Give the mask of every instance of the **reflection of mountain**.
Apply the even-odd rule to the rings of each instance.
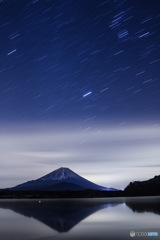
[[[126,205],[134,212],[141,213],[147,212],[151,212],[157,214],[159,214],[160,216],[160,207],[159,198],[155,198],[157,197],[153,198],[139,198],[131,199],[129,198],[125,200]]]
[[[90,215],[99,210],[104,208],[111,207],[112,207],[118,204],[122,203],[122,200],[118,202],[117,201],[111,202],[106,203],[105,200],[98,201],[94,200],[91,201],[87,200],[63,200],[47,201],[43,200],[42,202],[37,201],[39,200],[33,201],[14,201],[10,200],[12,201],[1,201],[0,204],[0,208],[3,208],[12,210],[17,213],[21,214],[27,217],[32,217],[36,219],[55,230],[59,232],[67,232],[77,224]]]

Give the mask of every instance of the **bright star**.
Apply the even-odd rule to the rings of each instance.
[[[92,94],[91,90],[90,92],[87,92],[87,93],[83,95],[83,99],[84,98]]]

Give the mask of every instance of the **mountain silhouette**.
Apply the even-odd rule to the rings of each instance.
[[[90,215],[102,209],[109,207],[113,207],[123,202],[122,200],[116,201],[108,202],[104,199],[105,200],[93,200],[92,201],[86,200],[54,200],[46,201],[48,200],[37,201],[39,200],[27,201],[23,200],[17,201],[0,201],[0,208],[13,210],[13,211],[22,215],[26,217],[31,217],[43,223],[53,229],[59,232],[66,232],[72,229],[76,225],[86,218]]]
[[[151,196],[160,195],[160,174],[159,176],[155,176],[154,178],[144,181],[138,181],[130,182],[130,184],[124,189],[125,195],[130,196]]]
[[[23,183],[12,188],[10,188],[10,190],[19,191],[23,190],[24,191],[36,190],[47,191],[68,191],[66,190],[72,191],[87,190],[85,189],[98,190],[110,191],[114,191],[117,190],[113,188],[109,188],[98,185],[80,176],[68,168],[60,168],[42,177],[35,180],[29,181],[25,183]]]

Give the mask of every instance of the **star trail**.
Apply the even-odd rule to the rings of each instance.
[[[150,121],[154,123],[159,123],[160,83],[159,78],[160,54],[160,16],[158,0],[132,1],[126,1],[76,0],[59,1],[49,0],[44,1],[16,0],[11,1],[5,0],[0,2],[0,35],[1,56],[0,65],[0,88],[1,94],[0,117],[1,121],[17,120],[22,121],[30,121],[42,119],[49,121],[70,119],[77,120],[84,120],[95,116],[94,120],[107,122],[116,119],[118,123],[132,121]],[[92,93],[85,104],[90,111],[85,109],[84,102],[79,99],[92,89]]]

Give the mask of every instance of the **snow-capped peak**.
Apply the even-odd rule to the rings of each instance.
[[[62,167],[54,171],[49,174],[46,175],[41,178],[40,179],[44,181],[49,180],[63,180],[71,178],[75,178],[76,174],[68,168]]]

